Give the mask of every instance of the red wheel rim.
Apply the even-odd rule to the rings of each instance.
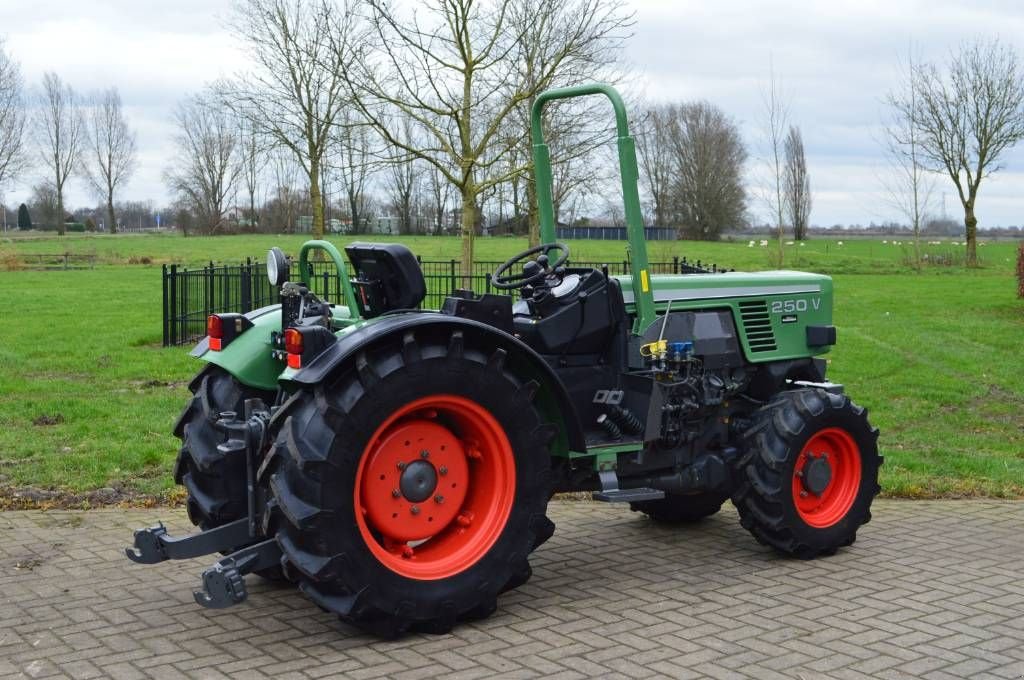
[[[838,428],[827,428],[819,431],[808,440],[795,463],[792,482],[792,491],[795,507],[802,520],[810,526],[817,528],[831,527],[841,521],[850,510],[858,494],[862,475],[860,450],[852,436],[845,430]]]
[[[398,574],[414,579],[433,580],[453,576],[476,564],[494,545],[507,523],[515,495],[515,459],[505,431],[491,413],[473,401],[458,396],[438,394],[413,401],[391,414],[369,439],[358,467],[354,492],[356,522],[367,546],[380,562]]]

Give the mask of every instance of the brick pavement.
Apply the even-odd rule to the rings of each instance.
[[[731,508],[695,527],[675,529],[658,526],[621,506],[556,501],[551,510],[559,531],[533,558],[534,577],[525,587],[501,597],[499,611],[488,620],[460,627],[446,636],[415,635],[386,643],[356,634],[291,590],[250,579],[250,600],[230,610],[208,611],[193,603],[191,591],[208,559],[148,566],[130,564],[121,554],[134,528],[164,518],[173,533],[189,526],[180,511],[0,512],[0,678],[373,678],[582,677],[841,678],[1024,678],[1024,502],[877,502],[874,521],[862,530],[858,544],[832,558],[809,562],[780,558],[755,543],[739,526]]]

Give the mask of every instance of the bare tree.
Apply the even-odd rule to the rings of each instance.
[[[762,100],[764,109],[763,130],[764,138],[767,149],[767,162],[772,186],[765,192],[765,199],[772,213],[777,233],[777,266],[782,266],[784,259],[783,237],[785,204],[784,199],[784,140],[788,124],[788,108],[774,70],[773,59],[770,58],[769,82],[762,92]]]
[[[806,239],[812,202],[809,177],[802,135],[798,126],[791,126],[784,142],[785,165],[784,170],[784,201],[789,220],[793,228],[795,240],[801,241]]]
[[[266,158],[266,150],[264,146],[264,142],[252,121],[244,118],[239,121],[239,156],[240,172],[249,203],[248,218],[251,226],[254,231],[258,229],[260,218],[257,198]]]
[[[742,179],[743,169],[747,154],[736,124],[728,118],[722,110],[706,101],[678,105],[672,108],[667,136],[673,157],[672,196],[670,204],[682,234],[688,238],[704,240],[717,240],[724,231],[739,226],[743,221],[746,210],[746,197]]]
[[[590,42],[601,24],[591,9],[605,6],[604,0],[579,1],[561,0],[546,5],[575,9],[546,24],[561,37],[544,42],[553,52],[538,62],[532,80],[525,79],[515,56],[530,37],[527,27],[513,19],[521,0],[433,0],[412,16],[398,14],[385,0],[367,0],[376,41],[372,53],[355,61],[347,73],[355,106],[389,145],[431,165],[461,194],[462,272],[468,278],[472,267],[475,233],[479,224],[478,205],[481,194],[523,172],[524,166],[510,168],[504,161],[513,146],[505,134],[506,122],[543,89],[551,85],[555,74],[569,67],[572,56]],[[403,141],[395,131],[400,116],[412,118],[425,141],[414,146]]]
[[[37,115],[35,123],[38,144],[40,151],[52,174],[53,186],[56,191],[56,225],[59,234],[64,235],[64,212],[63,193],[66,182],[78,165],[85,136],[83,119],[77,95],[70,86],[65,84],[59,76],[52,72],[48,72],[44,75],[42,92],[37,100]]]
[[[516,0],[509,5],[509,19],[513,33],[520,36],[509,58],[519,67],[517,77],[509,84],[531,93],[520,106],[512,121],[519,129],[509,132],[521,141],[523,162],[521,171],[525,181],[530,246],[539,244],[539,215],[529,135],[530,113],[537,95],[543,90],[594,82],[618,83],[622,78],[618,66],[622,46],[633,23],[633,15],[622,11],[621,3],[610,0]],[[552,192],[554,215],[557,222],[561,205],[575,191],[591,189],[608,174],[606,165],[593,159],[599,148],[613,139],[608,103],[601,98],[589,98],[550,106],[544,121],[546,141],[551,149],[553,183]]]
[[[914,103],[909,92],[896,93],[890,101],[905,119],[912,121],[918,135],[923,160],[930,169],[947,174],[956,186],[963,209],[966,232],[967,265],[977,265],[976,231],[977,227],[976,207],[979,188],[984,178],[1001,169],[1000,157],[1024,137],[1024,77],[1015,50],[997,40],[979,41],[964,45],[952,56],[945,76],[933,63],[918,64],[913,71],[914,88],[918,102]]]
[[[291,151],[286,149],[277,149],[271,155],[274,184],[273,197],[271,201],[270,224],[280,224],[284,233],[291,233],[295,232],[296,220],[300,203],[300,190],[297,186],[300,170]]]
[[[324,234],[323,163],[331,142],[332,128],[345,103],[344,76],[351,68],[348,46],[356,23],[347,6],[340,7],[331,0],[237,0],[235,7],[234,33],[247,45],[249,55],[257,65],[255,71],[217,82],[215,89],[224,104],[252,123],[256,131],[292,151],[307,177],[313,214],[312,232],[316,239]]]
[[[915,121],[921,116],[921,99],[917,89],[918,85],[914,75],[914,52],[910,49],[906,61],[900,65],[900,81],[896,91],[889,93],[886,98],[891,114],[883,130],[882,144],[894,175],[883,184],[888,202],[909,220],[914,234],[914,267],[921,268],[920,234],[925,222],[935,184],[923,161],[920,137]]]
[[[447,226],[447,219],[453,188],[446,173],[442,173],[436,165],[430,164],[427,168],[426,174],[433,224],[433,232],[438,235],[443,234]]]
[[[673,144],[671,139],[673,110],[671,105],[664,104],[649,106],[644,113],[640,126],[640,133],[637,137],[637,148],[643,179],[650,197],[651,211],[654,225],[661,227],[671,226],[671,201],[674,172]]]
[[[190,96],[179,104],[175,113],[176,132],[174,138],[177,153],[175,162],[165,173],[166,181],[191,209],[201,229],[209,233],[220,229],[223,225],[228,198],[233,192],[239,171],[237,160],[239,140],[236,123],[232,116],[215,101],[201,96]]]
[[[15,178],[24,168],[27,162],[23,150],[26,119],[23,96],[23,82],[19,64],[6,53],[2,40],[0,40],[0,191],[8,181]]]
[[[361,233],[366,222],[365,215],[368,200],[367,185],[375,169],[375,160],[370,138],[372,131],[352,114],[349,109],[339,115],[332,131],[333,143],[328,154],[327,162],[331,169],[337,172],[344,192],[347,210],[355,233]]]
[[[418,162],[407,154],[401,154],[392,158],[385,179],[385,187],[389,200],[399,219],[399,229],[402,234],[414,233],[416,226],[413,219],[413,206],[420,182],[421,170]],[[410,119],[404,118],[401,123],[402,127],[401,134],[408,146],[416,146],[414,126]]]
[[[28,207],[35,218],[35,224],[57,224],[57,217],[58,213],[56,189],[50,180],[45,180],[32,187]]]
[[[136,137],[124,118],[120,96],[116,88],[112,88],[99,94],[91,104],[86,119],[86,153],[82,163],[83,173],[89,184],[105,203],[108,228],[111,234],[116,231],[117,223],[115,219],[114,196],[117,189],[128,180],[135,168],[136,158]]]

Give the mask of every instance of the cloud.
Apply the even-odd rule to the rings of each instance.
[[[790,103],[791,120],[803,130],[815,197],[813,223],[866,222],[896,216],[884,207],[878,177],[886,172],[878,141],[885,93],[894,86],[898,59],[913,42],[926,59],[942,61],[962,40],[999,34],[1024,55],[1024,15],[1017,0],[985,1],[869,0],[855,3],[778,0],[631,0],[637,15],[634,37],[626,43],[625,59],[638,74],[631,87],[655,102],[706,99],[718,105],[738,122],[754,159],[764,152],[758,145],[763,107],[761,93],[771,62]],[[247,62],[223,24],[232,7],[228,1],[184,0],[160,3],[114,0],[90,4],[68,0],[33,0],[30,12],[20,3],[0,3],[0,25],[6,32],[7,48],[20,63],[27,81],[36,86],[45,71],[53,70],[82,93],[117,85],[139,140],[139,169],[124,193],[124,199],[153,199],[159,205],[169,200],[161,174],[176,151],[171,142],[173,109],[178,101],[216,78],[245,68]],[[1024,144],[1005,157],[1006,170],[983,184],[978,210],[983,224],[1024,224]],[[73,186],[68,199],[72,205],[91,204],[95,199],[81,186]],[[24,198],[41,169],[7,194],[8,202]],[[955,216],[957,203],[948,180],[939,180],[939,193],[946,192],[948,213]]]

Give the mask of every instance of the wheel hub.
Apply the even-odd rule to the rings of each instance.
[[[420,503],[431,497],[437,486],[438,476],[437,471],[431,463],[425,460],[417,460],[407,465],[400,477],[399,486],[402,496],[407,500],[414,503]]]
[[[387,428],[370,447],[364,465],[360,491],[360,500],[367,520],[390,545],[429,538],[455,520],[469,488],[469,464],[464,444],[431,414],[418,413]]]
[[[803,467],[801,480],[805,490],[817,496],[821,496],[832,480],[832,469],[828,459],[823,455],[815,458],[812,453],[808,460]]]
[[[847,430],[839,427],[827,427],[813,434],[806,442],[793,469],[792,482],[792,497],[796,512],[807,525],[814,528],[826,528],[841,522],[858,498],[862,484],[861,452],[856,440]]]

